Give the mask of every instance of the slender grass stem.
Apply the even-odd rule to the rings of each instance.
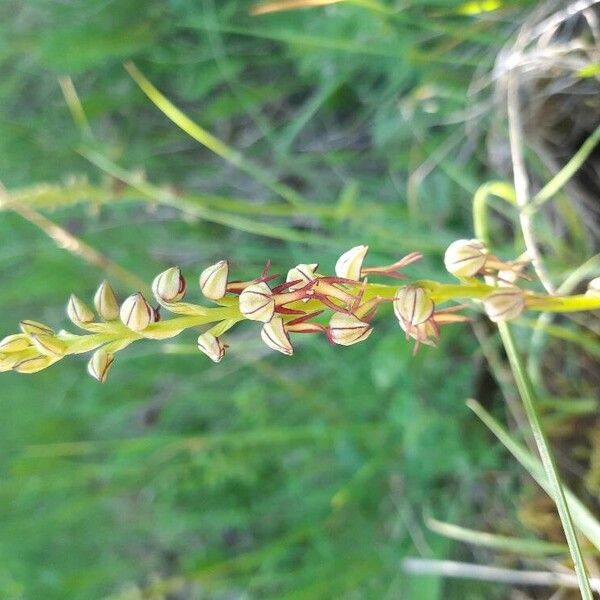
[[[582,596],[586,600],[594,600],[583,558],[570,513],[552,454],[535,408],[535,397],[533,389],[529,381],[509,327],[506,323],[499,323],[498,327],[523,403],[550,486],[551,495],[556,504],[560,519],[574,564],[579,586]]]

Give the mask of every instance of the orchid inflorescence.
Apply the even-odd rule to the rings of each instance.
[[[222,336],[238,322],[247,320],[261,323],[261,338],[268,347],[285,355],[294,353],[290,334],[322,334],[333,344],[349,346],[367,339],[373,331],[372,320],[381,304],[392,303],[395,316],[406,337],[415,341],[415,350],[422,344],[434,346],[440,335],[440,325],[470,320],[460,312],[466,305],[457,303],[440,309],[439,303],[462,300],[480,302],[492,322],[516,318],[526,309],[557,311],[600,309],[600,277],[591,282],[586,295],[563,298],[538,295],[515,285],[524,275],[527,260],[503,261],[491,254],[480,240],[458,240],[449,246],[444,257],[445,268],[459,279],[460,284],[449,285],[426,280],[402,285],[386,285],[369,281],[370,277],[405,278],[401,270],[422,258],[420,252],[413,252],[393,264],[373,267],[363,265],[369,248],[360,244],[341,255],[335,266],[335,276],[320,274],[318,264],[300,264],[289,270],[285,283],[270,285],[278,276],[270,275],[270,262],[259,277],[248,281],[230,280],[230,263],[224,259],[203,270],[199,277],[199,287],[203,296],[216,305],[209,307],[184,301],[187,283],[179,267],[172,267],[159,274],[152,283],[152,292],[159,306],[153,307],[140,291],[119,302],[108,281],[101,282],[93,300],[95,312],[73,293],[67,303],[67,315],[72,322],[87,333],[79,335],[62,330],[57,333],[47,325],[31,320],[20,321],[21,332],[0,340],[0,371],[34,373],[48,367],[69,355],[93,352],[87,367],[89,374],[100,382],[104,382],[118,352],[139,339],[169,339],[190,328],[206,327],[197,339],[197,348],[217,364],[228,350]],[[175,318],[161,320],[161,310],[171,312]],[[327,321],[321,315],[326,311],[331,313]]]

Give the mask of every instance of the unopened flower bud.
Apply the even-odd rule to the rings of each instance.
[[[318,267],[318,264],[300,264],[289,270],[286,277],[286,282],[290,282],[297,281],[298,283],[289,287],[289,291],[294,291],[303,287],[316,278],[315,272]]]
[[[12,369],[17,372],[24,374],[30,374],[35,373],[44,369],[51,365],[54,361],[50,356],[38,355],[37,356],[26,358],[19,361],[12,366]]]
[[[28,334],[34,334],[39,333],[52,334],[56,333],[51,328],[44,324],[36,321],[28,320],[24,320],[20,322],[20,328],[23,333]]]
[[[100,348],[94,352],[87,365],[87,371],[91,376],[101,383],[105,382],[109,371],[114,361],[114,354],[107,352],[104,348]]]
[[[229,264],[227,260],[221,260],[202,271],[200,275],[199,282],[200,288],[204,296],[209,299],[216,300],[220,299],[225,296],[229,271]]]
[[[464,239],[455,241],[447,248],[444,258],[444,263],[448,272],[458,277],[473,277],[484,267],[488,254],[488,250],[484,243],[476,239],[466,240]]]
[[[240,295],[239,300],[239,310],[247,319],[264,322],[269,322],[274,315],[275,305],[275,300],[272,291],[266,283],[261,282],[249,286],[244,289]]]
[[[516,318],[522,313],[525,307],[525,296],[522,290],[518,288],[502,288],[493,292],[484,299],[483,304],[485,311],[490,319],[494,322],[504,321]]]
[[[31,343],[29,337],[24,334],[16,334],[7,336],[0,341],[0,353],[13,353],[21,351],[26,349],[30,347]]]
[[[159,302],[175,303],[180,301],[184,297],[186,289],[186,282],[179,267],[171,267],[160,274],[153,280],[152,287],[152,291]]]
[[[592,279],[588,284],[587,290],[585,294],[587,297],[600,298],[600,277],[595,277],[597,278]]]
[[[113,290],[109,283],[105,280],[99,286],[94,297],[94,303],[96,310],[100,317],[106,321],[111,321],[119,318],[119,305]]]
[[[367,339],[373,330],[372,326],[368,323],[362,321],[353,315],[344,313],[334,313],[330,320],[328,329],[330,340],[339,345],[348,346],[360,342]]]
[[[368,250],[368,246],[364,245],[360,245],[350,249],[340,256],[336,263],[335,268],[336,275],[339,277],[359,281],[361,276],[361,270],[363,262]]]
[[[10,371],[16,363],[22,359],[18,353],[8,353],[6,354],[0,354],[0,373]]]
[[[225,347],[220,339],[209,332],[206,332],[198,337],[197,342],[198,349],[210,358],[213,362],[218,363],[223,359],[225,352]]]
[[[292,355],[294,351],[288,334],[285,328],[284,323],[282,318],[278,316],[274,316],[271,321],[262,326],[261,337],[265,344],[272,349],[287,355]]]
[[[155,314],[154,310],[148,303],[142,294],[138,292],[125,299],[120,308],[120,318],[123,324],[134,331],[142,331],[155,321]]]
[[[67,348],[67,344],[62,340],[53,335],[41,333],[37,334],[31,334],[31,342],[40,353],[46,356],[63,356]]]
[[[408,285],[399,288],[394,296],[393,305],[396,317],[402,322],[408,325],[417,325],[426,321],[432,316],[434,309],[434,303],[423,288],[415,286]]]
[[[67,307],[67,314],[70,320],[76,325],[94,322],[95,316],[91,309],[75,295],[71,294]]]

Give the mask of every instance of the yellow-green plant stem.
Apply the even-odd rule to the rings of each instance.
[[[533,388],[527,377],[523,363],[516,347],[509,324],[501,322],[498,327],[508,358],[540,456],[548,481],[550,494],[556,505],[561,523],[574,565],[581,594],[584,600],[593,600],[593,594],[590,585],[584,561],[564,492],[548,442],[543,431],[535,406],[535,396]],[[485,243],[489,243],[487,232],[487,195],[473,205],[475,235]]]

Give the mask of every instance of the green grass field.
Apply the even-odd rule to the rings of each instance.
[[[229,0],[5,1],[0,7],[0,179],[16,201],[36,210],[97,250],[111,262],[105,270],[63,247],[20,214],[0,205],[0,337],[13,332],[20,319],[31,318],[66,328],[65,305],[71,291],[88,300],[106,276],[123,298],[173,263],[182,266],[197,297],[197,274],[206,266],[228,256],[241,280],[256,276],[268,258],[277,274],[298,263],[317,262],[331,270],[339,254],[355,244],[368,244],[374,262],[388,263],[415,249],[426,254],[420,274],[450,283],[440,258],[451,240],[473,236],[471,211],[474,192],[485,182],[508,177],[488,166],[489,132],[507,133],[493,104],[493,84],[474,94],[471,83],[493,68],[495,57],[536,2],[413,1],[408,3],[342,2],[324,7],[250,16],[251,2]],[[525,550],[526,541],[565,542],[550,502],[464,402],[473,396],[523,441],[528,435],[513,422],[485,358],[491,354],[503,362],[498,338],[484,319],[447,328],[438,348],[423,347],[415,357],[387,307],[369,341],[350,348],[332,347],[323,339],[302,338],[292,359],[264,348],[253,324],[243,324],[230,335],[231,350],[224,362],[215,366],[197,351],[193,334],[157,343],[139,343],[120,354],[104,386],[87,377],[84,358],[65,361],[37,375],[1,374],[0,405],[0,599],[159,599],[505,599],[511,588],[499,583],[408,574],[401,567],[405,557],[448,559],[514,568],[550,569],[549,561]],[[537,355],[537,393],[547,401],[541,411],[570,485],[594,511],[598,490],[597,390],[584,375],[597,369],[597,335],[560,319],[544,341],[553,361]],[[552,275],[561,281],[593,253],[593,245],[566,193],[555,203],[569,235],[556,237],[549,221],[540,225]],[[147,98],[123,66],[130,60],[183,112],[226,145],[221,157],[172,122]],[[521,540],[508,552],[457,542],[428,528],[430,518]],[[522,240],[510,241],[510,211],[493,222],[496,247],[512,256],[522,251]],[[146,194],[121,180],[153,183],[158,194]],[[514,332],[525,349],[532,330],[523,322]],[[532,152],[527,161],[542,179],[550,176]]]

